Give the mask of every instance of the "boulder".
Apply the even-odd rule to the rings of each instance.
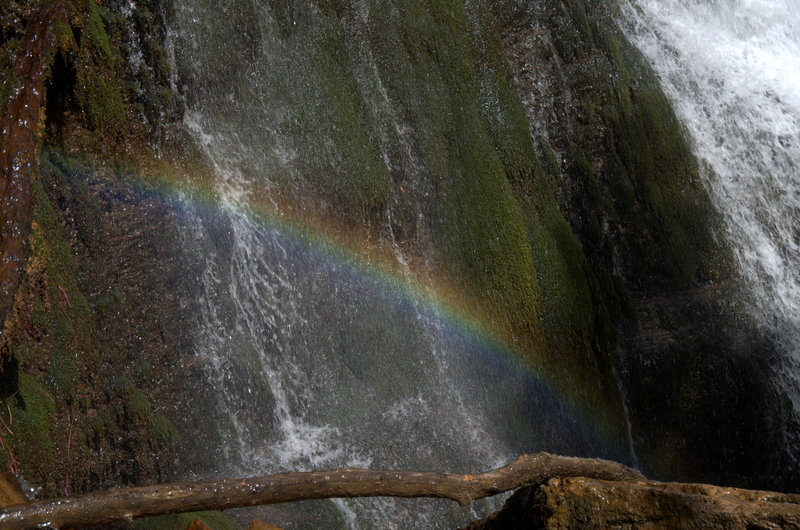
[[[704,484],[672,483],[649,481],[610,481],[577,477],[567,478],[553,478],[542,484],[523,487],[509,498],[502,509],[486,519],[474,522],[468,528],[472,530],[531,528],[553,529],[570,528],[646,528],[650,529],[701,528],[705,529],[788,528],[800,527],[800,495],[721,487]]]

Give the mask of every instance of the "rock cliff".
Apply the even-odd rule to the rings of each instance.
[[[7,223],[3,225],[0,317],[6,317],[0,342],[3,363],[0,395],[7,403],[8,421],[0,464],[23,474],[45,498],[119,484],[141,484],[176,476],[220,456],[213,431],[216,419],[191,404],[214,400],[202,370],[194,365],[190,332],[197,319],[202,255],[230,253],[228,226],[216,220],[213,163],[183,126],[184,111],[200,97],[211,97],[214,113],[239,116],[228,103],[238,98],[260,113],[266,101],[292,118],[281,122],[280,136],[296,156],[278,170],[266,155],[247,162],[246,171],[279,173],[269,197],[312,222],[336,224],[339,236],[391,256],[398,248],[408,258],[408,272],[440,290],[448,303],[487,317],[488,326],[521,353],[523,362],[599,424],[611,457],[630,461],[629,435],[641,466],[659,478],[732,482],[743,486],[796,488],[780,434],[792,423],[790,406],[771,388],[767,371],[772,348],[748,319],[725,245],[714,238],[715,219],[682,130],[651,69],[615,26],[613,2],[542,1],[265,2],[275,27],[261,30],[253,3],[236,1],[207,38],[217,40],[199,79],[181,55],[193,42],[179,42],[172,57],[167,27],[175,13],[173,1],[101,2],[74,0],[58,3],[65,16],[46,18],[51,2],[6,2],[0,7],[3,83],[0,110],[10,123],[19,113],[11,93],[44,89],[44,107],[22,130],[4,129],[3,148],[25,158],[30,172],[9,174],[16,165],[5,162]],[[247,84],[249,54],[268,45],[278,51],[266,97]],[[200,220],[190,217],[171,191],[175,184],[202,203]],[[275,132],[238,125],[243,135],[266,141]],[[44,81],[19,66],[29,50]],[[29,48],[30,32],[52,45],[46,49]],[[242,63],[220,60],[222,49],[234,50]],[[192,237],[199,224],[206,237]]]

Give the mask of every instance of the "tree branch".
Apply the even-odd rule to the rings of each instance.
[[[0,527],[11,530],[49,524],[56,527],[93,526],[123,519],[189,511],[212,510],[336,497],[361,497],[376,496],[449,498],[465,505],[474,500],[514,489],[526,484],[541,483],[551,478],[579,476],[610,480],[645,480],[638,471],[611,461],[566,457],[542,453],[523,456],[502,468],[476,475],[399,471],[347,469],[307,472],[287,472],[259,477],[198,482],[183,482],[143,487],[112,489],[71,498],[55,500],[8,508],[0,513]]]

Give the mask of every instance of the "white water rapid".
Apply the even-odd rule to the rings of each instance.
[[[800,413],[800,3],[796,0],[637,0],[622,2],[623,26],[628,36],[650,60],[691,139],[708,190],[724,220],[725,235],[732,244],[741,273],[752,296],[753,314],[783,352],[783,365],[775,368],[776,378],[794,404],[796,414]]]

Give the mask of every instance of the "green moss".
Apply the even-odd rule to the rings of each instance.
[[[430,212],[431,232],[445,272],[463,284],[462,290],[498,316],[497,322],[528,335],[535,327],[537,294],[534,267],[519,206],[514,199],[501,162],[488,136],[479,112],[479,95],[484,73],[476,63],[469,17],[465,6],[459,2],[437,2],[409,1],[395,6],[376,17],[372,45],[376,53],[381,82],[397,111],[415,132],[416,148],[428,182],[413,184],[423,212]],[[492,125],[496,131],[505,131],[510,125],[499,120]],[[434,192],[423,197],[427,185]]]
[[[101,8],[92,2],[84,23],[84,29],[96,51],[101,55],[102,59],[112,63],[115,59],[115,54],[104,26],[103,17],[101,13]]]
[[[165,447],[174,447],[180,443],[180,435],[174,424],[165,417],[159,414],[152,414],[151,429],[156,440]]]
[[[91,127],[97,129],[118,133],[125,124],[124,103],[120,92],[114,81],[111,73],[100,69],[89,67],[79,72],[79,84],[76,90],[77,101],[86,113]]]
[[[126,397],[125,406],[126,412],[132,417],[140,419],[150,419],[152,416],[152,410],[149,401],[142,391],[137,390]]]
[[[537,285],[541,295],[539,299],[540,316],[549,337],[556,337],[559,352],[583,352],[591,341],[594,330],[585,316],[593,311],[586,283],[583,255],[563,218],[560,214],[537,157],[527,120],[517,99],[507,81],[505,61],[499,39],[494,34],[487,13],[477,13],[474,19],[480,30],[475,40],[482,47],[475,52],[483,59],[479,95],[481,116],[488,135],[500,159],[507,178],[522,209],[526,233],[535,268]],[[553,174],[560,172],[552,149],[547,146],[547,164]],[[578,336],[577,340],[568,341],[563,338],[568,335]],[[486,49],[487,43],[495,49]]]
[[[589,162],[581,149],[576,147],[571,150],[567,155],[578,181],[582,188],[582,195],[591,209],[598,210],[603,207],[603,197]]]
[[[106,437],[110,429],[113,425],[113,420],[110,416],[110,412],[107,409],[99,411],[99,413],[89,418],[88,423],[88,429],[96,444],[100,445],[102,439]]]
[[[70,350],[65,351],[61,350],[54,350],[50,356],[50,362],[48,367],[49,379],[49,386],[58,390],[65,395],[71,395],[75,393],[79,382],[80,374],[75,352]],[[70,330],[64,330],[68,333]]]
[[[21,289],[20,298],[26,300],[26,311],[30,319],[28,327],[35,339],[26,337],[14,348],[19,360],[19,393],[9,401],[13,418],[14,435],[4,441],[19,463],[25,476],[54,494],[55,482],[63,480],[62,457],[56,458],[56,434],[62,444],[67,432],[63,423],[69,415],[60,404],[72,399],[81,385],[82,373],[88,370],[95,358],[91,344],[93,324],[91,312],[77,285],[74,262],[56,213],[39,179],[32,182],[34,208],[28,278]],[[10,451],[5,458],[10,464]]]
[[[542,338],[537,352],[538,363],[546,367],[544,373],[551,374],[556,383],[570,389],[571,395],[613,432],[622,433],[622,411],[611,371],[610,355],[612,326],[599,283],[573,233],[559,210],[550,182],[561,182],[561,169],[555,154],[547,141],[540,139],[541,164],[523,109],[508,82],[507,64],[499,37],[493,36],[495,25],[490,17],[479,11],[473,16],[476,54],[481,63],[479,90],[481,119],[493,146],[498,155],[516,200],[520,205],[529,250],[534,266],[537,292],[536,307]],[[603,213],[606,202],[590,163],[579,149],[567,155],[580,172],[580,182],[592,210]],[[602,236],[599,223],[595,222],[595,234],[599,242]],[[587,18],[583,31],[592,34]]]
[[[303,24],[292,33],[289,44],[299,64],[306,64],[314,74],[313,81],[286,87],[286,93],[291,95],[291,106],[300,111],[299,129],[293,131],[300,144],[301,152],[306,153],[310,171],[304,173],[315,189],[332,198],[335,203],[355,207],[360,213],[383,208],[388,196],[390,177],[380,155],[380,151],[374,136],[369,134],[371,127],[350,67],[341,26],[337,17],[321,15],[312,26]]]
[[[147,398],[142,391],[137,388],[132,378],[126,375],[117,375],[110,378],[107,388],[109,394],[123,406],[126,414],[134,420],[151,422],[153,417],[151,406]]]
[[[89,355],[93,359],[97,356],[91,340],[94,326],[92,312],[79,286],[71,250],[63,234],[59,220],[50,200],[40,182],[36,181],[33,185],[34,199],[34,220],[38,227],[31,235],[33,257],[45,263],[46,284],[48,289],[46,298],[38,299],[34,306],[32,315],[37,326],[51,336],[53,349],[61,355],[74,357],[76,351]]]
[[[572,116],[550,127],[550,136],[559,152],[565,154],[564,176],[548,169],[548,175],[559,190],[559,200],[598,276],[605,278],[603,288],[609,297],[609,306],[620,306],[613,299],[624,295],[613,290],[611,277],[619,274],[620,265],[627,280],[638,288],[660,284],[684,287],[710,276],[713,256],[718,253],[711,231],[714,222],[706,194],[699,184],[696,163],[686,143],[682,129],[651,68],[602,11],[589,6],[585,0],[570,0],[549,7],[543,21],[552,38],[559,58],[550,60],[550,65],[564,73],[562,90],[581,95],[574,102]]]
[[[202,512],[191,512],[136,519],[132,525],[133,530],[177,530],[186,528],[193,520],[198,519],[202,521],[214,530],[238,530],[241,528],[236,521],[219,511],[204,511]]]
[[[500,161],[476,116],[466,116],[463,125],[457,127],[451,147],[448,168],[448,179],[442,182],[436,236],[443,254],[449,257],[457,275],[469,281],[467,287],[474,295],[487,301],[490,307],[503,311],[506,318],[520,331],[535,329],[537,316],[536,311],[539,295],[535,280],[536,269],[527,237],[521,210],[513,195]]]
[[[696,163],[689,150],[681,128],[666,98],[652,79],[651,83],[639,83],[632,93],[631,114],[618,116],[615,121],[616,147],[621,163],[638,177],[633,186],[649,227],[659,243],[663,270],[681,284],[689,284],[706,275],[703,269],[704,256],[713,240],[708,231],[708,213],[710,209],[707,196],[700,186]],[[618,171],[619,178],[623,179],[624,172]]]
[[[594,35],[592,30],[592,26],[587,15],[587,11],[586,6],[583,0],[567,0],[566,3],[571,13],[572,19],[573,22],[583,37],[583,41],[594,41]]]
[[[517,98],[507,80],[506,62],[503,54],[502,43],[492,28],[493,21],[489,13],[479,7],[473,7],[471,13],[474,26],[473,52],[478,62],[478,109],[489,137],[500,158],[506,173],[512,179],[530,173],[533,167],[539,165],[530,133],[529,125]]]
[[[68,158],[57,152],[49,149],[44,149],[39,159],[40,169],[47,188],[52,196],[52,202],[60,205],[70,211],[72,218],[71,227],[79,238],[88,248],[93,244],[95,231],[102,221],[102,212],[99,202],[96,197],[91,191],[87,183],[90,177],[90,171],[85,165],[73,158]]]
[[[117,65],[121,63],[117,50],[106,31],[106,24],[116,22],[114,16],[107,10],[98,6],[92,1],[83,6],[78,6],[79,11],[74,20],[79,21],[73,29],[63,24],[56,28],[59,42],[59,49],[74,66],[77,76],[77,82],[74,87],[75,100],[80,108],[85,112],[89,127],[107,135],[104,141],[117,137],[124,131],[125,119],[125,104],[117,82],[121,77],[117,70]],[[80,32],[81,37],[75,50],[75,32]]]
[[[58,18],[53,21],[53,32],[56,38],[57,46],[58,49],[63,52],[68,52],[73,50],[77,47],[74,33],[70,25]]]
[[[14,457],[20,464],[23,475],[30,477],[38,477],[52,468],[55,456],[55,447],[52,436],[54,425],[53,418],[56,412],[55,405],[48,396],[49,394],[41,383],[33,376],[25,373],[19,373],[19,393],[9,403],[13,417],[14,436],[3,434],[6,446],[13,452]],[[10,451],[0,453],[7,470],[10,463]]]

